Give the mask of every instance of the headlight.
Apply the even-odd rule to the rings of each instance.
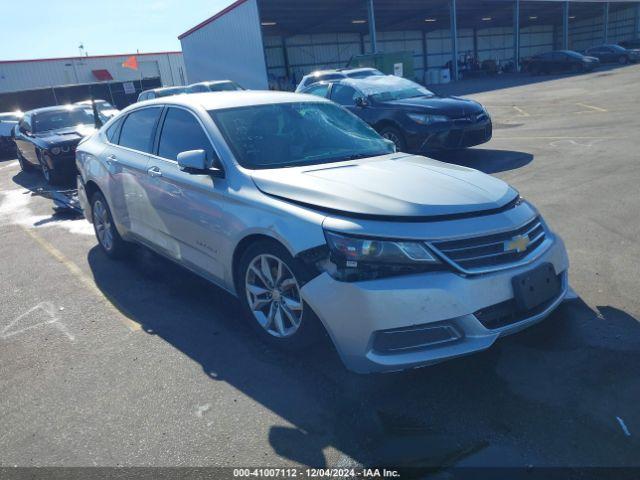
[[[383,240],[372,238],[353,237],[331,232],[325,232],[330,254],[330,262],[334,264],[335,270],[331,274],[342,280],[352,280],[376,278],[383,276],[403,274],[427,270],[432,270],[434,266],[441,266],[440,262],[428,249],[422,242]]]
[[[56,155],[58,155],[61,151],[62,150],[58,147],[54,147],[50,149],[51,154]]]
[[[447,122],[450,119],[444,115],[432,115],[426,114],[408,113],[407,116],[417,123],[423,125],[429,125],[435,123]]]

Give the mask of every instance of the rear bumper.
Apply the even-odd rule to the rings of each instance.
[[[520,267],[477,276],[463,276],[453,272],[445,271],[351,283],[339,282],[325,273],[305,285],[302,290],[304,298],[324,324],[347,368],[358,373],[393,371],[429,365],[489,348],[499,337],[520,331],[544,319],[562,302],[568,291],[568,260],[562,240],[555,236],[552,245],[532,263]],[[561,290],[558,296],[540,308],[506,322],[483,323],[481,313],[513,300],[514,294],[511,280],[515,276],[536,267],[543,263],[551,263],[561,280]],[[397,348],[381,351],[379,337],[390,332],[410,338],[414,334],[420,340],[409,348]],[[422,338],[432,339],[422,343]],[[413,332],[407,335],[406,330]]]

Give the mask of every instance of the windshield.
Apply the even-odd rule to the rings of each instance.
[[[34,117],[34,132],[43,132],[58,129],[71,127],[84,124],[94,124],[94,118],[91,112],[81,108],[76,109],[37,113]]]
[[[434,97],[432,92],[418,84],[409,80],[389,75],[390,76],[373,76],[365,79],[354,81],[345,80],[345,84],[352,86],[361,91],[366,95],[376,101],[383,102],[418,97]]]
[[[254,169],[276,168],[315,164],[328,163],[393,153],[394,147],[377,134],[374,130],[357,117],[340,107],[331,103],[297,102],[233,108],[209,112],[221,131],[239,163],[245,168]]]

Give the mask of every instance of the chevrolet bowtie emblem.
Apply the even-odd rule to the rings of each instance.
[[[527,248],[530,242],[529,236],[518,235],[509,240],[504,243],[504,251],[507,252],[516,250],[519,253],[524,252]]]

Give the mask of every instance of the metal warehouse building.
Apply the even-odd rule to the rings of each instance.
[[[617,2],[544,0],[238,0],[227,8],[181,35],[183,54],[190,81],[194,82],[212,79],[233,79],[248,88],[266,88],[277,84],[291,86],[305,74],[316,69],[344,67],[352,57],[367,53],[412,52],[415,81],[433,84],[434,76],[450,61],[455,79],[458,75],[458,58],[467,53],[480,60],[511,61],[517,66],[522,58],[555,49],[566,48],[580,51],[594,45],[636,38],[640,33],[640,2],[623,0]]]
[[[85,84],[103,81],[118,81],[123,82],[143,79],[158,78],[164,86],[182,85],[186,83],[185,69],[181,52],[162,52],[158,53],[126,54],[26,60],[0,61],[0,93],[13,92],[33,89],[67,85]],[[134,54],[138,60],[138,71],[122,67],[122,63]]]

